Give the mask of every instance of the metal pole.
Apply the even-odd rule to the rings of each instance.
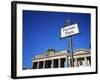
[[[73,53],[72,40],[72,36],[67,37],[69,38],[69,44],[70,52],[70,56],[71,60],[70,58],[71,62],[70,60],[71,66],[72,67],[74,67],[74,64]],[[66,22],[68,27],[70,24],[70,19],[66,19],[68,20]]]
[[[74,67],[74,62],[73,57],[73,53],[72,40],[72,36],[67,37],[69,38],[69,42],[70,54],[71,66],[72,67]]]

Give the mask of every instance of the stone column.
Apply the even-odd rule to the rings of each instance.
[[[45,68],[45,61],[43,61],[43,68]]]
[[[70,58],[68,58],[68,66],[71,67]]]
[[[77,58],[75,58],[75,61],[74,64],[76,68],[78,64],[77,63]]]
[[[88,66],[88,62],[86,57],[84,57],[85,65],[86,66]]]
[[[37,70],[39,67],[39,62],[37,62]]]
[[[65,58],[65,67],[68,67],[68,60],[69,59]]]
[[[34,62],[32,62],[32,70],[34,66]]]
[[[60,59],[58,59],[58,68],[60,68]]]
[[[87,62],[88,66],[90,66],[90,61],[88,59]]]
[[[52,59],[51,68],[53,68],[53,64],[54,64]]]

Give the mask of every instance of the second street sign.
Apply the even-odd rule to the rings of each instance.
[[[75,24],[61,28],[61,38],[62,38],[76,34],[78,34],[79,33],[78,24]]]

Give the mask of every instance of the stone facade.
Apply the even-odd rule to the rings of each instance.
[[[71,63],[70,54],[67,50],[57,51],[53,50],[55,49],[50,49],[48,50],[44,53],[40,55],[35,56],[32,60],[32,65],[33,63],[32,68],[33,69],[37,69],[52,68],[60,68],[71,67]],[[74,65],[74,67],[79,67],[90,66],[91,64],[91,57],[90,50],[86,49],[78,49],[74,51],[73,51]]]

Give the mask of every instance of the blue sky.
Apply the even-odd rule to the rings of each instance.
[[[44,52],[49,48],[54,48],[56,50],[60,50],[67,49],[65,50],[69,49],[68,44],[68,39],[67,37],[63,39],[60,38],[60,29],[65,25],[67,18],[69,18],[71,22],[69,23],[71,24],[78,23],[78,25],[80,32],[79,34],[73,36],[72,38],[73,44],[73,48],[74,50],[80,48],[89,48],[91,43],[91,39],[90,35],[91,37],[90,30],[91,32],[90,26],[91,26],[90,24],[91,16],[90,14],[82,13],[76,13],[60,12],[55,12],[39,11],[32,11],[24,10],[23,13],[23,67],[26,68],[30,68],[32,65],[32,58],[36,55],[40,54]]]

